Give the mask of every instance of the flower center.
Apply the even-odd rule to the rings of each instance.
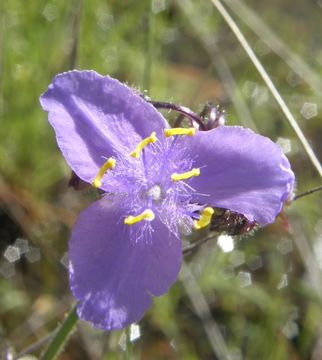
[[[147,191],[147,195],[153,199],[155,201],[159,201],[161,197],[161,187],[159,185],[155,185],[153,186]]]
[[[173,128],[169,129],[165,129],[163,134],[166,138],[174,136],[174,140],[164,145],[164,149],[159,146],[152,147],[152,150],[145,153],[147,147],[149,147],[158,140],[154,131],[147,137],[140,141],[134,150],[130,153],[131,157],[121,158],[116,161],[114,158],[108,158],[98,171],[96,176],[92,183],[94,187],[98,188],[102,186],[102,178],[107,172],[112,170],[112,175],[110,179],[111,194],[117,185],[119,185],[119,178],[126,195],[133,194],[133,202],[137,201],[134,214],[128,214],[124,219],[124,224],[130,226],[143,221],[151,222],[155,219],[154,209],[170,225],[179,220],[179,226],[184,227],[186,219],[189,215],[189,208],[186,212],[182,207],[190,206],[185,181],[193,177],[200,176],[200,168],[192,168],[192,161],[188,159],[183,165],[177,164],[178,157],[171,158],[171,153],[177,143],[178,138],[185,136],[194,136],[197,130],[193,128]],[[189,224],[194,226],[197,230],[205,227],[210,223],[214,210],[210,207],[205,207],[193,222],[196,217],[191,215]],[[181,209],[179,219],[171,213],[169,216],[164,214],[163,207],[167,208],[173,206],[177,207]],[[182,170],[190,168],[191,170],[183,172],[175,172],[175,170]],[[126,176],[126,184],[125,189],[123,181]],[[144,155],[141,161],[139,156]],[[137,172],[136,165],[140,171]],[[163,188],[160,184],[164,185],[165,191]],[[145,184],[150,184],[147,188]],[[198,210],[203,209],[200,206]],[[184,216],[181,220],[180,216]]]

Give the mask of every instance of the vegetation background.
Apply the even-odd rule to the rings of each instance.
[[[0,4],[0,350],[3,359],[12,359],[26,350],[36,356],[40,355],[52,333],[72,307],[73,299],[69,290],[66,253],[69,234],[78,213],[98,196],[93,190],[75,191],[68,186],[70,172],[56,146],[53,132],[40,108],[38,98],[46,89],[55,74],[72,68],[93,69],[103,74],[108,74],[144,91],[154,100],[170,101],[187,106],[198,113],[208,100],[226,110],[227,123],[247,126],[281,144],[287,153],[297,177],[297,194],[321,184],[321,178],[262,78],[215,6],[219,0],[86,1],[40,0],[31,1],[3,0]],[[128,330],[109,333],[96,330],[85,323],[78,324],[59,358],[64,359],[300,359],[322,359],[322,244],[321,195],[316,193],[299,199],[286,207],[274,224],[258,231],[251,236],[230,238],[222,236],[206,243],[188,256],[180,278],[166,295],[155,299],[154,305],[139,323]],[[221,0],[247,39],[276,86],[318,157],[322,158],[322,115],[321,111],[322,47],[321,34],[322,0],[282,0],[260,1],[250,0]],[[170,121],[175,118],[174,112],[165,114]],[[198,239],[186,239],[185,245]]]

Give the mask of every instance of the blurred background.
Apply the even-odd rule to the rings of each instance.
[[[112,1],[102,0],[37,0],[33,1],[3,0],[0,5],[0,353],[3,359],[13,359],[33,344],[32,355],[39,356],[49,336],[63,320],[73,303],[68,283],[68,262],[67,247],[70,231],[78,213],[98,196],[92,189],[77,191],[67,185],[71,174],[56,146],[54,134],[39,104],[39,97],[46,89],[55,74],[72,68],[93,69],[102,74],[108,74],[143,91],[154,100],[173,102],[187,106],[198,113],[208,100],[226,110],[227,124],[241,124],[269,137],[280,144],[290,160],[297,179],[297,194],[322,184],[321,179],[267,87],[242,48],[211,1],[177,0]],[[188,254],[180,278],[166,295],[155,299],[154,304],[141,321],[128,330],[109,333],[96,330],[85,323],[79,323],[59,359],[293,359],[322,359],[322,244],[321,193],[316,193],[297,200],[286,207],[275,223],[248,236],[229,236],[223,233]],[[282,0],[263,1],[247,0],[221,0],[223,4],[235,20],[278,89],[318,157],[322,159],[322,45],[321,36],[322,0]],[[177,114],[165,112],[165,116],[172,122]],[[201,238],[185,239],[184,246]]]

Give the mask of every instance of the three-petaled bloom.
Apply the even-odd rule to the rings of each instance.
[[[204,132],[193,129],[171,129],[162,115],[127,86],[107,76],[102,76],[93,71],[71,71],[56,76],[48,91],[41,96],[41,105],[49,114],[49,120],[55,131],[58,144],[68,164],[81,179],[104,191],[104,196],[81,213],[73,230],[69,245],[71,290],[78,302],[78,316],[96,327],[108,330],[119,329],[140,319],[145,311],[150,306],[152,297],[164,294],[177,277],[182,262],[182,248],[180,235],[205,226],[209,223],[213,214],[212,206],[235,211],[262,225],[273,222],[293,188],[294,176],[288,161],[278,146],[265,137],[255,134],[250,130],[235,126],[223,126]]]

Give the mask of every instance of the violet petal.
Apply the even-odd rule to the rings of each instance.
[[[128,87],[118,81],[107,76],[102,76],[94,71],[80,71],[74,70],[56,76],[46,92],[41,96],[40,101],[43,109],[49,112],[49,120],[56,133],[57,142],[68,164],[81,179],[88,182],[92,182],[97,174],[98,170],[108,158],[114,155],[116,150],[133,150],[139,141],[148,136],[154,131],[161,131],[169,125],[160,113]]]
[[[120,329],[140,319],[151,304],[151,295],[159,296],[166,292],[171,284],[176,280],[181,264],[182,254],[181,241],[171,233],[157,217],[148,224],[144,221],[131,226],[123,225],[124,215],[124,207],[120,201],[106,196],[82,212],[74,228],[69,245],[70,267],[70,281],[73,294],[79,300],[78,314],[81,319],[91,322],[93,326],[107,330]],[[150,229],[143,229],[150,224]]]
[[[279,147],[268,138],[255,134],[250,130],[235,126],[223,126],[206,132],[199,132],[191,139],[189,149],[191,156],[195,157],[195,167],[200,167],[201,175],[192,179],[188,184],[200,194],[194,196],[195,201],[230,210],[243,214],[251,221],[255,221],[261,225],[265,225],[274,222],[275,218],[280,211],[284,203],[294,186],[294,175],[290,167],[289,162]]]

